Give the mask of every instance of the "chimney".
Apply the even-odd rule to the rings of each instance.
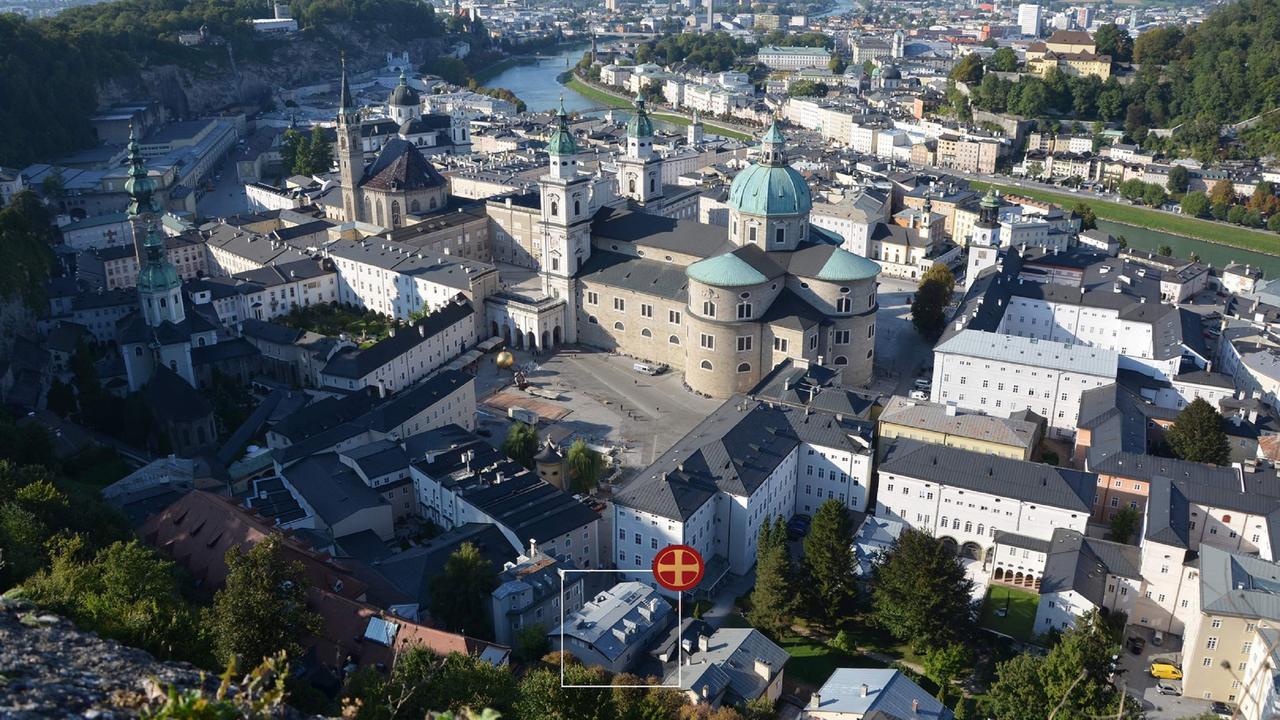
[[[534,557],[537,552],[537,542],[535,538],[529,538],[529,556]]]
[[[955,404],[948,403],[945,408],[945,412],[946,416],[951,417],[955,417],[957,414],[957,408]]]
[[[703,684],[700,692],[701,696],[705,701],[710,699],[709,684]]]
[[[819,692],[813,692],[811,699],[811,703],[815,709],[819,709],[821,706],[821,696]]]
[[[378,380],[378,391],[380,399],[386,399],[386,393],[385,382],[382,380]]]
[[[866,698],[868,695],[869,688],[867,684],[863,683],[860,688],[860,697]]]
[[[919,699],[912,699],[912,714],[917,715],[919,711]]]
[[[425,325],[421,324],[418,325],[418,330],[421,337],[425,338]]]
[[[709,636],[700,634],[698,637],[698,647],[700,652],[709,652],[710,646],[709,640],[710,640]]]
[[[770,679],[771,675],[771,668],[765,661],[759,658],[755,658],[753,668],[755,673],[767,683]]]

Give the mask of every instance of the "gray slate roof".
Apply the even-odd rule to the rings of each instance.
[[[1200,564],[1200,593],[1202,614],[1219,615],[1280,621],[1280,564],[1265,561],[1253,556],[1232,554],[1212,546],[1205,545],[1201,547]]]
[[[880,472],[896,474],[1003,497],[1085,513],[1091,512],[1096,489],[1097,476],[1093,473],[1012,459],[945,446],[921,443],[909,440],[899,440],[890,444],[880,465]]]

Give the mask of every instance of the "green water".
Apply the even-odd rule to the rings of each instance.
[[[1198,255],[1201,261],[1219,269],[1234,261],[1262,268],[1267,278],[1280,277],[1280,256],[1259,253],[1170,234],[1165,232],[1098,219],[1097,224],[1098,229],[1117,237],[1124,235],[1130,247],[1146,250],[1155,251],[1162,245],[1167,245],[1173,249],[1175,256],[1186,259],[1193,252]]]

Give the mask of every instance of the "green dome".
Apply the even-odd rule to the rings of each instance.
[[[823,266],[813,279],[834,282],[849,282],[874,278],[881,272],[881,268],[876,262],[841,248],[835,248]]]
[[[408,85],[405,73],[402,71],[400,75],[398,85],[394,88],[389,100],[389,104],[395,106],[415,106],[419,104],[420,99],[418,94],[413,88]]]
[[[635,112],[629,121],[626,128],[627,136],[632,138],[647,137],[653,136],[654,132],[653,126],[651,121],[647,115],[645,108],[645,102],[642,96],[637,95],[634,101],[635,107]]]
[[[740,287],[760,284],[766,282],[767,278],[748,263],[733,253],[728,253],[692,263],[686,270],[688,277],[704,284],[719,287]]]
[[[552,155],[573,155],[579,151],[575,140],[568,126],[568,117],[563,105],[562,99],[556,127],[553,129],[547,145],[547,152]]]
[[[138,279],[138,291],[144,293],[163,293],[180,285],[180,279],[175,267],[168,262],[160,264],[148,264],[140,271]]]
[[[810,189],[801,174],[789,166],[753,164],[738,174],[731,184],[729,202],[732,207],[740,212],[753,215],[768,216],[797,215],[809,213],[812,205]]]

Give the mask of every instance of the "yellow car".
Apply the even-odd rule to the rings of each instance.
[[[1159,679],[1180,680],[1183,678],[1183,672],[1176,666],[1169,663],[1156,662],[1151,664],[1149,671],[1151,676]]]

